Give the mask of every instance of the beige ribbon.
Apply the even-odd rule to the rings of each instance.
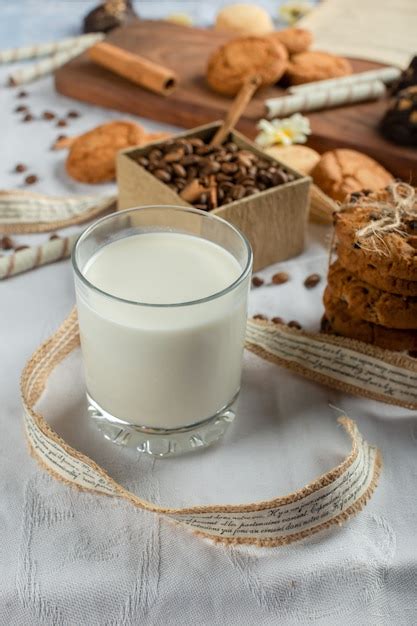
[[[352,439],[352,450],[340,465],[298,491],[272,500],[241,505],[202,506],[176,509],[162,507],[142,499],[122,487],[91,459],[74,449],[55,433],[35,407],[45,388],[50,373],[79,343],[77,315],[75,308],[54,335],[38,348],[24,368],[21,379],[21,387],[26,431],[31,450],[41,465],[55,477],[78,488],[127,500],[135,506],[158,514],[207,538],[225,543],[242,543],[266,546],[275,546],[293,542],[344,521],[363,507],[374,490],[380,472],[381,462],[379,451],[364,441],[353,421],[345,417],[338,419]],[[298,330],[265,323],[258,323],[251,320],[248,324],[247,347],[264,358],[281,364],[308,377],[339,388],[343,385],[352,390],[358,379],[358,369],[347,374],[344,369],[354,357],[362,364],[362,375],[373,371],[373,377],[368,378],[369,394],[374,394],[373,387],[380,371],[390,367],[389,362],[384,363],[368,354],[368,348],[355,352],[356,345],[347,349],[332,337],[310,335]],[[391,396],[390,389],[385,389],[383,397],[401,404],[405,402],[403,397]],[[394,376],[396,381],[401,371],[407,376],[407,371],[398,361]],[[343,366],[339,366],[341,355],[345,352],[348,357]],[[355,387],[358,394],[366,388],[361,383]],[[329,363],[325,369],[319,358],[327,358]],[[336,367],[332,378],[332,361]]]

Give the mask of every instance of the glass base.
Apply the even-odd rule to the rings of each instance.
[[[211,417],[199,423],[176,429],[158,429],[135,425],[116,418],[100,407],[87,392],[87,397],[89,405],[88,409],[90,416],[106,439],[118,445],[136,449],[141,452],[160,458],[176,456],[208,447],[221,439],[236,416],[236,408],[238,397],[238,392],[230,404]]]

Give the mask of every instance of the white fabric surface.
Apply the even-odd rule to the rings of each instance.
[[[41,407],[55,429],[70,443],[96,460],[117,480],[142,496],[167,505],[245,502],[282,495],[295,490],[340,462],[349,449],[348,439],[336,425],[337,406],[356,420],[366,439],[382,448],[384,466],[379,486],[366,508],[346,525],[287,547],[268,549],[217,546],[120,501],[79,492],[48,477],[30,457],[24,439],[18,384],[21,368],[36,346],[54,331],[74,303],[71,269],[68,260],[0,283],[0,422],[4,434],[0,439],[0,625],[55,626],[208,625],[296,624],[403,625],[417,622],[417,547],[415,536],[417,464],[416,460],[417,424],[413,412],[335,393],[246,354],[239,416],[222,443],[197,455],[158,462],[106,443],[87,420],[79,352],[74,354],[53,374]],[[84,106],[54,94],[50,78],[28,87],[30,108],[38,114],[47,109],[63,113],[74,107],[84,114],[65,130],[43,120],[23,125],[12,111],[19,103],[11,89],[0,92],[0,168],[2,189],[18,186],[22,178],[10,171],[18,161],[26,162],[41,181],[32,189],[49,193],[85,192],[87,187],[70,181],[63,170],[64,154],[47,151],[57,133],[81,131],[118,114]],[[301,285],[306,275],[316,271],[325,276],[327,229],[310,226],[307,250],[300,257],[261,272],[267,280],[277,269],[290,272],[289,284],[252,290],[249,311],[299,320],[306,328],[317,329],[322,311],[321,298],[323,283],[309,292]],[[48,235],[20,237],[22,242],[44,241]],[[146,121],[147,128],[163,128]]]

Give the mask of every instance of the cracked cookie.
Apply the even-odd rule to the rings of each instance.
[[[331,151],[325,152],[311,173],[314,181],[325,193],[335,200],[344,201],[347,195],[365,189],[375,191],[388,185],[393,181],[392,175],[373,159],[362,153],[348,149],[338,149]]]

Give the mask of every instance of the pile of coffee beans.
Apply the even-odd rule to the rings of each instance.
[[[296,177],[281,166],[248,150],[242,149],[233,141],[229,141],[220,146],[210,146],[199,138],[177,138],[152,147],[145,153],[133,158],[150,173],[180,195],[192,181],[198,180],[204,189],[192,203],[197,209],[210,210],[276,186],[292,181]]]

